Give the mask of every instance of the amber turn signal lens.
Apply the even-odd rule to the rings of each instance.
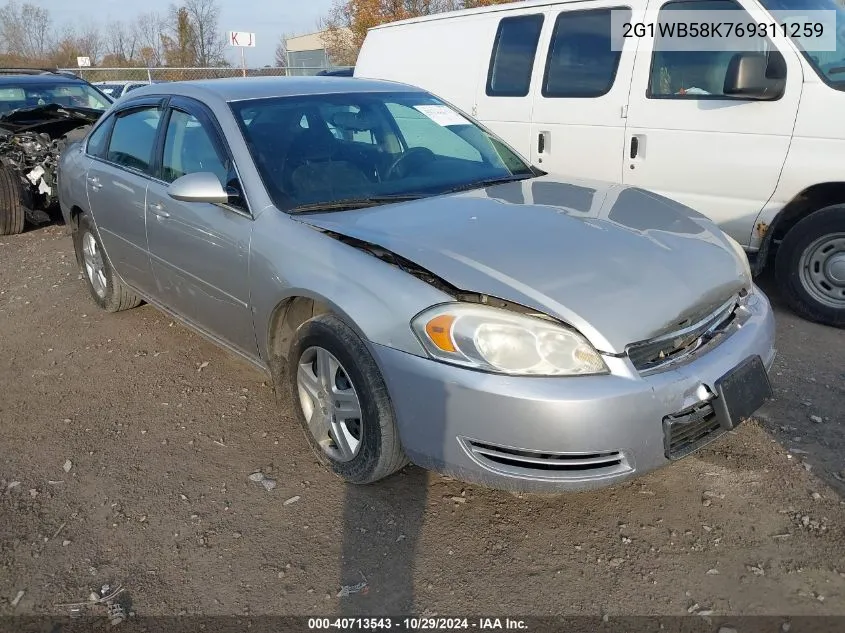
[[[457,351],[452,340],[451,333],[452,326],[456,318],[450,315],[441,315],[429,320],[425,327],[425,331],[430,340],[442,351],[453,353]]]

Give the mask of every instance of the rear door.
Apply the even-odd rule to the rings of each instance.
[[[153,288],[147,244],[145,211],[147,186],[150,181],[154,149],[163,112],[163,100],[144,100],[129,104],[115,113],[104,125],[97,128],[89,142],[88,150],[91,160],[87,175],[86,187],[90,209],[110,262],[121,278],[142,292],[149,293]]]
[[[173,98],[165,124],[157,178],[150,184],[147,200],[147,230],[152,267],[157,286],[157,292],[168,306],[222,342],[252,357],[258,356],[249,301],[249,252],[253,226],[253,219],[242,191],[231,154],[213,115],[198,102],[185,98]],[[182,202],[169,198],[168,185],[183,175],[197,172],[213,172],[224,187],[229,187],[233,193],[229,204]]]
[[[540,72],[533,90],[533,112],[531,130],[531,160],[537,166],[552,173],[617,182],[621,181],[625,128],[625,115],[634,63],[637,40],[621,38],[621,29],[612,29],[613,23],[621,24],[641,16],[641,11],[635,12],[623,3],[613,7],[591,1],[557,5],[545,13],[551,35],[544,40],[539,62]]]

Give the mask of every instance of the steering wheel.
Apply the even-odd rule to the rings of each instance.
[[[427,148],[423,147],[413,147],[402,153],[387,169],[385,175],[384,180],[392,180],[399,171],[399,167],[402,166],[414,157],[428,161],[435,159],[435,154]]]

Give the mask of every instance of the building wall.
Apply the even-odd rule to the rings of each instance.
[[[289,73],[296,76],[316,74],[319,70],[331,67],[327,52],[323,49],[318,50],[288,51],[288,63]]]
[[[321,32],[286,38],[286,47],[289,71],[291,75],[313,75],[323,69],[332,69],[337,67],[329,57],[324,45]]]

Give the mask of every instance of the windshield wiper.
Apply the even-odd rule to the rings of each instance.
[[[490,186],[525,180],[534,177],[531,175],[513,176],[488,179],[470,182],[447,189],[442,193],[454,193],[462,191],[485,188]]]
[[[382,204],[395,203],[416,200],[426,196],[426,194],[403,194],[399,195],[372,196],[364,198],[355,198],[306,204],[297,206],[289,210],[290,213],[327,212],[365,208]]]
[[[829,74],[839,74],[845,72],[845,66],[840,66],[829,69],[827,72]]]

